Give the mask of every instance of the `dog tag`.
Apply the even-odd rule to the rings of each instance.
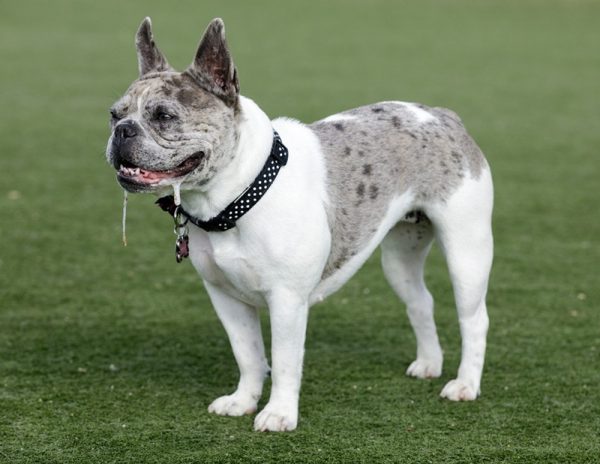
[[[179,264],[185,257],[186,259],[189,255],[189,238],[187,234],[183,234],[177,237],[176,242],[176,260]]]
[[[181,263],[183,259],[189,257],[189,240],[187,224],[188,220],[186,217],[184,221],[183,215],[180,210],[179,206],[176,206],[173,216],[175,225],[174,228],[174,232],[177,237],[175,246],[176,260],[179,263]]]

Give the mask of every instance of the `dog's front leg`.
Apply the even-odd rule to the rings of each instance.
[[[264,351],[264,347],[257,308],[252,307],[232,297],[213,285],[205,281],[204,284],[219,318],[227,332],[240,372],[240,377],[237,389],[234,393],[217,398],[208,408],[209,412],[221,415],[236,416],[254,413],[262,393],[264,379],[269,370]]]
[[[271,293],[268,299],[270,315],[272,339],[272,384],[271,395],[268,403],[255,419],[254,426],[256,431],[290,431],[296,429],[298,418],[298,407],[308,310],[308,299],[290,291],[280,290]]]

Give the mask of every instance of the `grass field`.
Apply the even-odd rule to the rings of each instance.
[[[119,1],[0,1],[0,212],[0,463],[448,463],[592,463],[600,460],[600,305],[599,272],[600,10],[599,1],[390,1],[124,2]],[[488,301],[491,323],[481,399],[457,405],[437,398],[442,387],[457,372],[460,339],[446,268],[437,249],[431,255],[426,278],[436,301],[436,320],[446,355],[443,378],[427,381],[412,380],[402,374],[414,356],[415,342],[403,309],[385,283],[375,255],[344,289],[311,311],[298,431],[287,434],[252,433],[252,417],[234,419],[208,415],[206,405],[235,386],[238,374],[226,337],[189,262],[175,265],[170,221],[147,197],[130,197],[129,247],[120,244],[121,192],[103,155],[108,133],[108,108],[137,75],[133,35],[143,16],[152,15],[157,40],[175,67],[186,67],[207,21],[216,16],[224,17],[243,93],[257,101],[270,116],[286,115],[309,121],[368,102],[397,99],[453,108],[460,114],[492,165],[496,188],[495,228],[496,254]]]

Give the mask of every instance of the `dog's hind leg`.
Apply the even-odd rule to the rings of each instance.
[[[425,218],[416,223],[400,222],[390,231],[382,243],[382,262],[384,273],[389,283],[400,298],[406,305],[408,316],[416,336],[417,346],[417,356],[407,369],[406,374],[412,376],[420,378],[431,378],[441,376],[443,357],[436,330],[433,314],[433,299],[426,287],[423,276],[424,264],[430,249],[433,237],[432,224]]]
[[[237,389],[234,393],[217,398],[208,408],[209,412],[215,413],[220,415],[237,416],[254,413],[262,393],[263,383],[269,369],[265,355],[258,310],[226,294],[216,287],[205,281],[204,284],[218,316],[227,332],[240,372],[240,377]]]
[[[483,169],[478,179],[467,179],[451,198],[427,211],[436,231],[436,235],[446,259],[454,292],[462,340],[462,353],[457,378],[447,383],[440,395],[453,401],[463,400],[474,400],[480,393],[480,385],[486,347],[486,339],[489,321],[485,302],[493,252],[493,242],[491,226],[493,195],[491,177],[488,169]]]

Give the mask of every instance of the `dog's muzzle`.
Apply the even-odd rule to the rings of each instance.
[[[131,145],[142,131],[142,130],[138,123],[132,120],[126,120],[119,123],[114,129],[112,141],[112,162],[115,169],[119,169],[121,165],[129,163],[126,154],[132,149]]]
[[[136,121],[130,120],[121,121],[114,129],[112,144],[112,162],[117,172],[117,179],[124,188],[132,192],[148,190],[154,186],[182,178],[200,166],[205,156],[205,151],[195,152],[173,168],[162,170],[151,170],[135,161],[130,155],[134,150],[134,143],[139,143],[139,135],[143,134],[143,129]]]

